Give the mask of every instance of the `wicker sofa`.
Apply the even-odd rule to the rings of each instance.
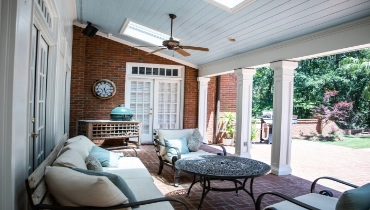
[[[154,209],[174,209],[169,201],[180,203],[187,209],[186,205],[178,200],[164,197],[154,184],[152,177],[139,158],[135,157],[137,154],[134,148],[125,146],[112,148],[110,149],[134,149],[130,151],[131,157],[123,156],[118,159],[118,167],[103,167],[103,172],[98,173],[107,173],[117,178],[121,177],[131,191],[136,198],[136,202],[130,202],[120,188],[108,177],[102,176],[96,176],[80,173],[76,170],[85,170],[82,164],[89,153],[95,145],[86,136],[77,136],[68,140],[66,134],[50,154],[42,163],[26,180],[26,186],[30,205],[32,209],[130,209],[134,207],[139,210]],[[93,180],[89,186],[83,183],[90,183],[89,180]],[[127,199],[122,203],[122,197]]]

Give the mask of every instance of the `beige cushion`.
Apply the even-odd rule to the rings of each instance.
[[[160,142],[164,145],[165,144],[163,138],[170,139],[177,139],[182,137],[185,136],[188,141],[190,137],[193,133],[194,129],[172,129],[170,130],[158,130],[158,138]],[[160,147],[160,155],[165,155],[166,153],[165,147],[161,146]]]
[[[119,159],[119,166],[116,168],[107,167],[103,167],[103,171],[119,175],[120,176],[124,179],[139,178],[148,178],[152,179],[151,175],[147,169],[140,160],[139,158],[135,157],[123,157]]]
[[[72,168],[78,168],[87,169],[86,165],[84,160],[79,153],[75,150],[74,150],[69,149],[64,152],[54,161],[52,165],[55,166],[67,167]]]
[[[338,200],[339,199],[327,196],[326,196],[315,193],[311,193],[304,195],[294,198],[306,204],[310,205],[319,209],[328,210],[335,210],[335,207]],[[291,210],[307,210],[288,201],[284,201],[267,207],[275,207],[276,209]]]
[[[181,154],[181,159],[183,158],[192,157],[196,157],[202,155],[215,155],[217,154],[207,152],[203,150],[199,150],[196,152],[191,152],[187,154]],[[167,160],[171,163],[172,163],[172,159],[166,154],[162,157]]]
[[[50,167],[49,165],[46,169],[45,176],[46,183],[50,192],[60,205],[71,206],[87,206],[106,207],[120,204],[127,203],[128,199],[107,177],[99,176],[93,176],[84,174],[65,167]]]
[[[155,185],[152,179],[150,178],[138,178],[136,179],[125,179],[125,180],[127,184],[135,195],[136,199],[140,201],[151,199],[164,197],[163,195]],[[140,207],[138,208],[134,208],[131,210],[172,210],[174,209],[170,203],[168,202],[161,202],[157,203],[144,205],[140,205]],[[183,208],[178,208],[181,209]]]
[[[62,153],[68,150],[68,149],[72,149],[75,150],[80,153],[84,161],[86,159],[89,154],[89,153],[95,144],[89,139],[87,137],[83,136],[77,136],[68,140],[67,141],[67,146],[63,147],[62,151],[60,152]]]

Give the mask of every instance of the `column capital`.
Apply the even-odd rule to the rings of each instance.
[[[210,80],[210,78],[204,77],[198,77],[197,80],[199,83],[208,83]]]
[[[293,61],[284,60],[280,61],[277,61],[270,63],[270,68],[272,68],[274,70],[284,69],[285,71],[285,69],[292,70],[296,69],[298,66],[298,61]]]
[[[246,76],[246,77],[250,76],[254,77],[252,76],[256,73],[256,69],[254,68],[242,68],[240,69],[235,69],[234,72],[238,77],[240,76],[244,76],[242,77]]]

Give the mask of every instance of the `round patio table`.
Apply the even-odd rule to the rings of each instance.
[[[263,176],[271,170],[270,166],[263,162],[247,158],[244,158],[233,156],[204,155],[203,156],[184,158],[176,161],[175,167],[180,170],[194,175],[193,181],[188,190],[187,195],[188,196],[192,187],[195,183],[199,182],[203,189],[201,200],[198,209],[201,209],[202,203],[205,197],[210,190],[215,191],[236,191],[237,195],[239,190],[244,190],[252,199],[255,205],[255,199],[253,193],[253,181],[255,177]],[[211,180],[225,180],[234,182],[235,187],[231,188],[219,188],[211,187]],[[245,186],[248,179],[250,179],[250,190],[248,191]],[[200,180],[196,180],[196,176],[200,176]],[[244,180],[242,182],[238,179]]]

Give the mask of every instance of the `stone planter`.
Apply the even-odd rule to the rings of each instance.
[[[233,138],[223,138],[222,141],[223,141],[223,145],[230,146],[233,144],[234,140]]]

